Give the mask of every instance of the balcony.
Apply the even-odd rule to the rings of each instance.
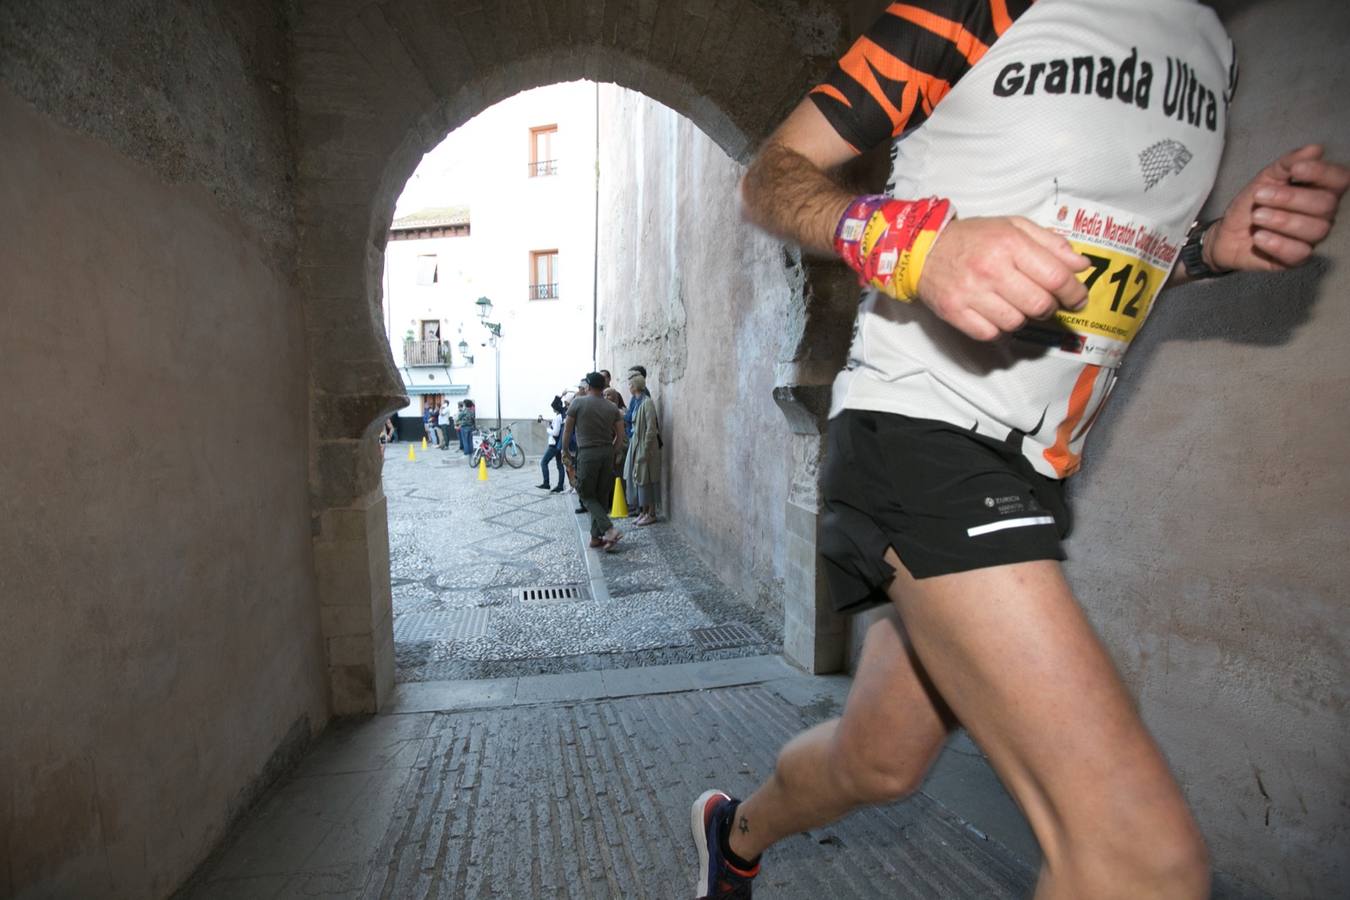
[[[528,300],[535,300],[558,299],[559,295],[558,290],[558,284],[556,283],[547,283],[533,284],[529,285]]]
[[[425,341],[405,341],[404,346],[405,365],[412,366],[450,365],[450,342],[430,340]]]
[[[558,174],[558,160],[539,160],[528,164],[529,170],[529,177],[535,177],[552,176]]]

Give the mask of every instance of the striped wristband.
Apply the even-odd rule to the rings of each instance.
[[[927,256],[938,236],[954,216],[955,211],[948,199],[935,197],[910,201],[881,195],[857,197],[850,205],[836,227],[834,245],[841,258],[860,275],[860,282],[901,301],[911,302],[917,299],[917,285]]]

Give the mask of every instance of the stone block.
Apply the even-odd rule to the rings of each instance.
[[[322,326],[309,328],[308,338],[312,359],[311,380],[316,390],[331,394],[380,394],[391,397],[402,396],[403,386],[396,373],[387,341],[377,338],[372,330]]]
[[[785,503],[784,520],[786,529],[788,534],[814,547],[816,543],[819,515],[817,511],[792,502]]]
[[[392,697],[395,683],[395,646],[391,617],[379,623],[374,632],[372,665],[374,670],[375,700],[377,709],[385,709]]]
[[[317,435],[321,440],[338,439],[358,440],[371,437],[375,434],[378,424],[383,422],[389,414],[403,407],[407,402],[407,397],[400,394],[371,393],[351,395],[315,394],[311,402],[312,415]]]
[[[368,665],[336,666],[329,667],[333,711],[336,716],[367,715],[377,712],[377,696],[375,688],[375,673],[373,667]]]
[[[786,384],[775,386],[773,393],[774,400],[786,418],[789,426],[794,434],[815,435],[824,434],[831,401],[831,387],[827,385]]]
[[[372,622],[369,608],[363,605],[320,605],[320,618],[322,633],[325,638],[358,635],[369,635],[372,629]]]
[[[358,501],[354,505],[324,509],[320,514],[320,539],[325,541],[340,542],[365,542],[370,529],[371,513],[369,505]]]
[[[358,441],[330,441],[320,441],[315,448],[315,478],[312,487],[324,505],[345,505],[376,490],[380,486],[381,462],[378,445],[374,440]]]
[[[374,657],[374,639],[372,633],[368,632],[364,634],[347,635],[327,638],[326,643],[330,667],[369,666],[373,669]]]
[[[369,599],[372,574],[368,565],[363,543],[357,542],[315,542],[315,566],[320,606],[358,606],[369,610]]]

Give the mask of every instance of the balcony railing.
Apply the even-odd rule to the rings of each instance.
[[[530,284],[528,298],[532,300],[557,299],[559,295],[557,283]]]
[[[558,174],[558,160],[540,160],[528,164],[529,168],[529,177],[533,177],[550,176]]]
[[[405,359],[405,364],[411,366],[436,365],[448,365],[450,361],[450,342],[432,341],[405,341],[404,345]]]

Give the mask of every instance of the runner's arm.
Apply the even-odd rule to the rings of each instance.
[[[817,253],[833,256],[835,227],[855,196],[835,183],[825,172],[858,155],[857,151],[836,132],[811,99],[804,99],[763,145],[747,170],[741,184],[741,195],[746,218],[766,231]]]
[[[747,170],[740,189],[746,218],[770,232],[812,251],[834,255],[839,241],[846,261],[870,284],[898,299],[921,301],[952,326],[976,340],[992,340],[1023,327],[1028,319],[1051,317],[1060,307],[1076,309],[1086,301],[1086,291],[1075,275],[1089,265],[1062,238],[1023,219],[1000,218],[957,220],[931,226],[925,218],[916,230],[905,227],[903,210],[933,200],[939,210],[951,209],[938,198],[902,198],[895,202],[855,197],[834,183],[827,173],[856,154],[895,139],[923,122],[981,55],[1031,3],[1024,0],[960,0],[938,15],[912,4],[893,3],[848,50],[823,83],[817,86],[768,139]],[[900,285],[881,263],[918,246],[914,234],[935,234],[928,249],[908,258],[909,275]],[[876,238],[877,216],[885,217],[884,237]],[[870,234],[866,248],[849,235]]]
[[[1342,197],[1350,185],[1350,168],[1324,159],[1321,145],[1307,145],[1282,156],[1257,174],[1231,202],[1220,219],[1209,226],[1202,243],[1205,264],[1217,271],[1282,271],[1304,264],[1331,230]],[[1169,286],[1191,281],[1182,265],[1175,266]]]
[[[1086,301],[1086,291],[1074,274],[1088,266],[1088,261],[1074,252],[1062,238],[1022,218],[954,220],[936,241],[919,281],[919,298],[942,319],[975,340],[992,340],[1022,328],[1030,318],[1046,319],[1061,307],[1076,309]],[[810,99],[804,100],[773,134],[747,170],[741,189],[746,217],[769,232],[816,251],[833,254],[833,238],[837,224],[854,197],[834,183],[825,172],[856,154]]]

